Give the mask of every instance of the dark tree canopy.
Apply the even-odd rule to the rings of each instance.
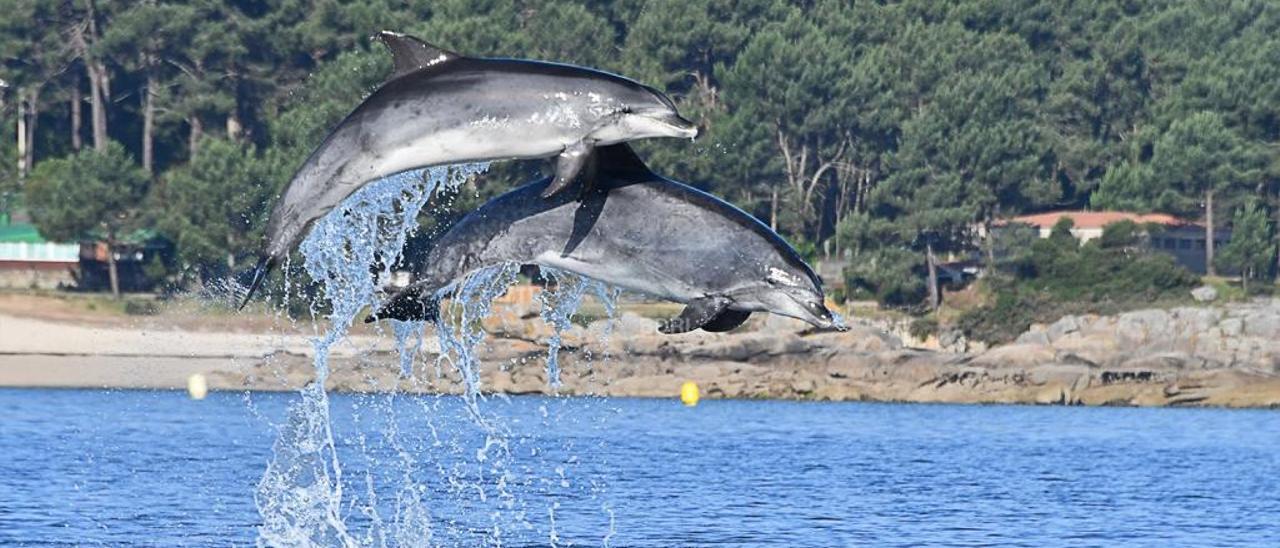
[[[1115,208],[1172,213],[1225,228],[1260,218],[1275,226],[1280,210],[1280,6],[1268,0],[1166,2],[1158,0],[995,0],[871,2],[838,0],[713,0],[685,3],[656,0],[455,0],[59,2],[0,0],[0,120],[5,132],[0,148],[0,209],[30,211],[50,238],[76,238],[106,227],[108,212],[126,212],[131,226],[151,228],[175,244],[186,271],[219,276],[248,259],[269,201],[325,133],[381,81],[390,70],[388,55],[368,38],[378,30],[395,28],[468,55],[523,57],[586,64],[630,76],[666,91],[705,130],[696,143],[659,139],[636,146],[657,171],[716,193],[756,215],[810,255],[840,256],[890,272],[917,271],[927,252],[965,254],[994,249],[977,234],[1000,217],[1057,208]],[[454,206],[464,209],[534,176],[541,163],[498,163],[472,193],[459,193]],[[78,207],[54,197],[86,195],[89,183],[107,189],[107,200]],[[911,282],[888,292],[922,298]],[[76,153],[94,147],[102,158]],[[1277,268],[1253,269],[1266,278]]]

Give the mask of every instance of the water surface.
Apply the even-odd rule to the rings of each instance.
[[[508,459],[477,462],[484,437],[453,398],[333,395],[332,419],[347,493],[384,493],[383,485],[418,485],[429,520],[431,544],[465,546],[492,540],[495,526],[504,545],[693,546],[991,545],[1280,546],[1280,414],[1270,411],[707,401],[690,410],[671,400],[515,397],[489,399],[482,405],[506,430]],[[217,393],[197,403],[176,392],[0,389],[0,545],[252,545],[260,524],[253,497],[288,403],[298,395]],[[405,501],[384,497],[347,506],[345,517],[362,542],[395,544],[393,521],[404,514]],[[497,476],[504,493],[485,487]]]

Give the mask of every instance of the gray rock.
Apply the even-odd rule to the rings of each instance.
[[[961,331],[953,329],[941,330],[938,336],[939,345],[941,350],[949,352],[962,352],[966,349],[967,342],[966,338]]]
[[[1044,345],[1048,345],[1050,342],[1048,335],[1045,331],[1028,331],[1023,333],[1015,340],[1015,344]]]
[[[1249,336],[1271,339],[1280,337],[1280,310],[1274,309],[1260,309],[1248,315],[1244,321],[1244,333]]]
[[[1195,288],[1190,292],[1194,300],[1198,302],[1211,302],[1217,299],[1218,293],[1214,287],[1207,285]]]
[[[1166,311],[1157,309],[1147,309],[1128,312],[1119,315],[1116,325],[1116,334],[1124,341],[1138,345],[1144,344],[1150,341],[1167,341],[1173,337],[1171,322],[1169,320],[1169,315]]]
[[[1123,362],[1120,367],[1130,369],[1161,370],[1170,369],[1196,369],[1203,368],[1206,362],[1204,359],[1179,352],[1170,352],[1168,353],[1157,353],[1134,357]]]
[[[1180,334],[1184,337],[1199,335],[1204,333],[1217,324],[1221,315],[1221,311],[1211,308],[1194,308],[1185,307],[1173,309],[1173,315],[1178,323],[1177,329],[1183,332]]]
[[[1079,320],[1074,316],[1067,315],[1050,325],[1047,329],[1047,336],[1050,341],[1056,340],[1068,334],[1078,331],[1080,328]]]
[[[975,366],[986,367],[1018,367],[1027,368],[1054,362],[1056,358],[1054,350],[1047,345],[1030,343],[1016,343],[1014,344],[995,347],[973,358],[970,363]]]
[[[1242,319],[1238,318],[1227,318],[1220,322],[1219,327],[1224,337],[1235,337],[1240,335],[1243,333],[1244,323]]]

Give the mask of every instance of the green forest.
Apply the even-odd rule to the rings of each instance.
[[[325,134],[390,72],[390,56],[369,36],[381,29],[399,30],[467,55],[553,60],[602,68],[665,90],[703,130],[697,141],[653,140],[636,145],[657,172],[723,196],[772,226],[810,258],[846,257],[851,290],[908,305],[937,300],[915,274],[935,256],[976,254],[994,271],[997,243],[977,236],[999,219],[1021,213],[1067,208],[1169,213],[1237,231],[1216,262],[1253,280],[1274,281],[1277,268],[1275,220],[1280,213],[1280,3],[1268,0],[968,0],[962,1],[660,0],[223,0],[0,0],[1,117],[0,209],[27,212],[47,238],[125,240],[132,234],[152,234],[172,244],[176,258],[160,273],[173,285],[192,287],[243,269],[253,260],[271,199]],[[501,163],[453,200],[459,212],[531,178],[546,167],[538,162]]]

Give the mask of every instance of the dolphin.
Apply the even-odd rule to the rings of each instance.
[[[411,169],[490,160],[557,157],[554,182],[544,188],[544,195],[556,194],[576,178],[595,147],[644,138],[663,137],[695,138],[698,127],[680,115],[671,100],[661,92],[621,76],[584,67],[531,60],[466,57],[403,34],[384,31],[375,36],[392,51],[393,75],[335,128],[296,172],[269,216],[264,245],[245,303],[270,271],[303,238],[310,225],[368,182]]]
[[[502,263],[534,264],[562,270],[686,305],[680,316],[664,321],[658,330],[669,335],[700,329],[713,332],[727,331],[744,323],[752,312],[765,311],[802,320],[822,329],[844,329],[827,308],[819,279],[796,251],[765,224],[725,201],[687,185],[654,174],[625,143],[596,148],[596,166],[592,181],[578,181],[583,193],[576,199],[564,193],[545,199],[539,197],[555,178],[543,178],[493,199],[467,215],[439,237],[428,258],[415,269],[415,282],[397,293],[366,319],[435,319],[440,291],[475,270]]]

